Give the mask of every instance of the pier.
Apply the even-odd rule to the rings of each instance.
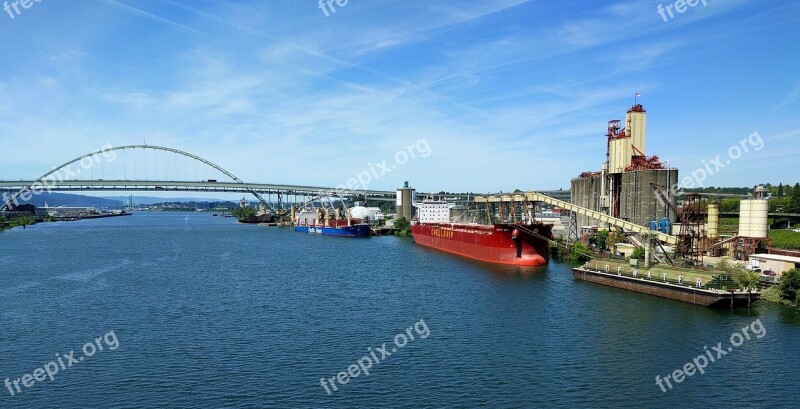
[[[661,269],[654,274],[652,270],[641,270],[632,266],[626,268],[619,264],[598,260],[587,263],[580,267],[573,268],[573,274],[576,280],[594,283],[701,306],[720,308],[727,308],[749,307],[752,303],[760,298],[760,291],[743,291],[735,287],[731,281],[723,280],[706,275],[686,273]],[[703,277],[709,278],[704,283]]]

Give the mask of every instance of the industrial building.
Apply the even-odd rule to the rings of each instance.
[[[796,257],[783,255],[769,254],[753,254],[749,256],[749,264],[752,266],[757,267],[762,271],[772,271],[779,276],[785,272],[796,268],[800,268],[800,257]]]
[[[66,206],[50,207],[45,204],[45,207],[39,208],[35,211],[37,216],[48,216],[60,218],[78,218],[99,213],[95,207],[84,207]]]
[[[742,199],[740,203],[740,213],[738,233],[732,237],[719,237],[719,209],[717,204],[708,204],[708,244],[707,249],[710,255],[715,256],[725,255],[737,260],[745,260],[750,256],[765,251],[770,251],[771,241],[768,236],[768,201],[765,197],[765,189],[760,185],[754,193],[754,198]]]
[[[719,227],[720,211],[717,198],[700,193],[681,193],[679,206],[676,192],[679,179],[679,172],[657,156],[646,154],[647,131],[647,112],[641,104],[636,103],[626,111],[624,123],[620,120],[609,120],[606,134],[606,157],[599,170],[584,172],[571,181],[570,202],[565,202],[534,192],[478,196],[474,198],[477,219],[485,223],[522,221],[545,217],[545,213],[537,214],[536,203],[545,203],[566,210],[558,216],[566,216],[563,222],[560,217],[551,219],[568,238],[586,240],[601,229],[620,229],[632,244],[619,244],[631,250],[643,246],[646,266],[654,256],[658,261],[672,264],[678,262],[687,265],[701,265],[705,257],[728,257],[735,260],[747,260],[749,255],[769,252],[771,247],[768,235],[768,204],[763,187],[757,188],[752,196],[741,200],[740,231],[734,236],[721,236]],[[406,184],[396,191],[397,215],[411,218],[414,214],[415,191]],[[462,212],[451,212],[451,216],[460,216]]]
[[[676,184],[678,180],[678,170],[666,167],[657,156],[646,156],[646,112],[641,104],[635,104],[626,112],[625,127],[621,128],[621,120],[609,120],[606,136],[607,143],[606,160],[598,171],[585,172],[571,181],[571,203],[640,225],[647,225],[654,220],[662,226],[662,219],[670,224],[675,223],[676,215],[674,211],[676,198],[669,193],[669,187]],[[578,224],[582,226],[592,225],[595,221],[585,216],[578,216]],[[666,192],[662,198],[654,188],[660,188]],[[664,199],[673,205],[668,205]]]
[[[678,242],[674,252],[688,264],[700,264],[705,253],[714,256],[727,256],[736,260],[747,260],[749,255],[769,251],[770,245],[767,220],[768,205],[763,187],[757,188],[753,197],[741,200],[739,233],[732,237],[721,237],[719,233],[719,204],[698,194],[683,194],[679,209],[674,191],[679,179],[678,170],[664,165],[657,156],[646,156],[646,112],[641,104],[635,104],[626,112],[624,128],[619,120],[610,120],[605,136],[607,143],[606,160],[598,171],[587,171],[571,181],[571,195],[573,204],[664,233],[675,235]],[[583,228],[595,229],[598,222],[586,216],[577,215],[577,224]]]
[[[416,204],[415,189],[409,187],[407,180],[404,184],[403,188],[397,189],[396,198],[396,209],[398,218],[403,217],[407,220],[411,221],[415,213],[414,202]]]

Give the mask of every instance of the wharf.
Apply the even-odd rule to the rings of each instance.
[[[573,274],[575,279],[660,297],[708,307],[747,307],[753,302],[760,298],[760,292],[750,292],[733,289],[728,290],[712,288],[692,283],[676,283],[658,276],[648,277],[647,271],[643,273],[634,269],[628,272],[623,272],[622,269],[605,271],[595,268],[591,268],[588,263],[584,266],[573,268]]]
[[[126,212],[122,212],[120,213],[112,213],[94,214],[90,215],[80,216],[79,219],[84,220],[82,219],[87,219],[106,218],[111,217],[128,216],[132,215],[132,213]]]
[[[396,230],[392,227],[381,226],[379,227],[372,227],[371,230],[371,235],[374,236],[378,236],[393,235],[395,231]]]
[[[74,221],[90,219],[94,219],[125,216],[130,216],[133,214],[129,212],[122,212],[120,213],[113,213],[91,214],[86,214],[71,216],[51,216],[50,221],[57,222],[70,221]],[[38,223],[49,221],[42,217],[36,217],[35,220]]]

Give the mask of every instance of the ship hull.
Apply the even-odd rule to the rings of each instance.
[[[364,224],[357,225],[338,227],[312,226],[295,226],[295,231],[298,232],[347,237],[370,237],[370,225]]]
[[[443,223],[418,223],[412,226],[412,235],[416,243],[461,256],[485,262],[508,265],[523,266],[539,266],[546,265],[549,260],[549,250],[548,239],[552,238],[551,225],[539,224],[526,225],[514,224],[478,225]],[[511,237],[516,229],[516,239]]]

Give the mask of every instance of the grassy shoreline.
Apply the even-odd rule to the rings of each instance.
[[[786,306],[797,308],[800,308],[800,306],[796,305],[789,301],[782,298],[781,299],[779,286],[776,285],[761,291],[761,299],[772,303],[785,305]]]

